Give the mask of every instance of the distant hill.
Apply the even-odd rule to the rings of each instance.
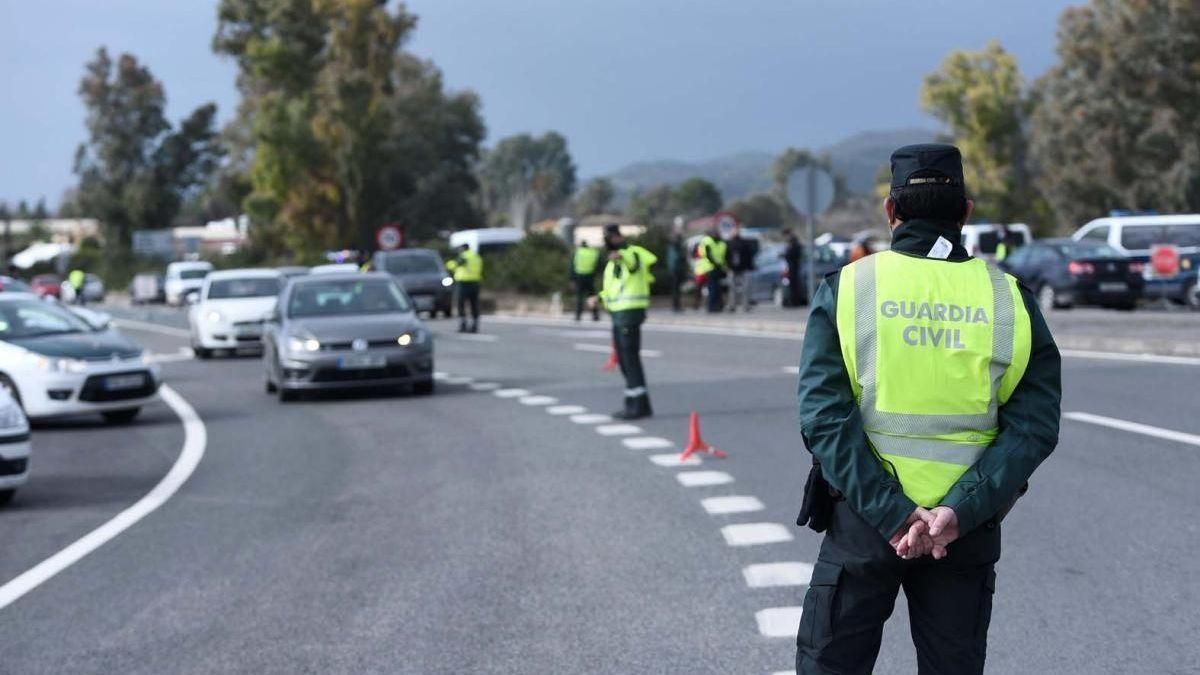
[[[770,171],[776,153],[750,151],[699,162],[661,160],[635,163],[621,169],[609,176],[622,199],[637,189],[644,189],[663,184],[676,184],[695,176],[703,177],[717,185],[725,199],[729,201],[768,190],[773,186]],[[851,193],[869,194],[874,186],[875,177],[880,167],[886,164],[892,150],[902,145],[932,141],[936,135],[934,131],[918,129],[862,132],[820,150],[831,155],[835,171],[844,176]]]

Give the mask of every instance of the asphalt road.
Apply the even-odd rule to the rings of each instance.
[[[127,332],[168,359],[165,378],[196,410],[207,428],[207,453],[184,487],[159,510],[0,611],[0,673],[769,673],[791,669],[795,636],[767,637],[762,631],[788,630],[804,594],[804,565],[815,560],[820,537],[792,525],[808,463],[795,423],[796,339],[648,330],[644,346],[656,416],[631,430],[574,417],[558,405],[607,414],[620,402],[620,376],[600,371],[608,344],[607,325],[488,320],[482,336],[457,336],[437,322],[437,369],[445,374],[434,397],[380,394],[282,404],[263,392],[262,367],[254,357],[198,361],[180,358],[182,313],[157,309],[121,315],[151,324],[127,324]],[[1200,673],[1200,586],[1195,573],[1200,547],[1200,437],[1163,438],[1099,425],[1064,419],[1062,441],[1006,524],[990,639],[989,673]],[[131,428],[111,428],[85,421],[36,429],[33,481],[0,516],[0,585],[7,582],[138,500],[168,471],[183,445],[184,433],[172,410],[157,404]],[[1195,393],[1200,366],[1069,358],[1064,409],[1200,436]],[[902,598],[887,629],[877,673],[916,672]],[[698,411],[706,439],[730,454],[692,467],[659,466],[684,444],[689,411]],[[768,570],[777,586],[751,587]],[[696,487],[682,480],[724,481]]]

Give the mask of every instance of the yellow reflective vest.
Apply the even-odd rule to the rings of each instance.
[[[887,470],[899,480],[905,494],[920,506],[935,507],[959,478],[975,463],[998,434],[998,408],[1008,400],[1026,370],[1031,350],[1031,323],[1015,279],[980,259],[954,262],[915,257],[889,251],[866,257],[842,269],[837,295],[837,324],[842,354],[869,441]]]
[[[594,274],[598,265],[600,254],[599,250],[586,246],[581,246],[576,248],[573,256],[572,267],[573,273],[578,276],[590,276]]]
[[[483,278],[483,258],[477,253],[470,250],[462,251],[455,259],[446,262],[446,267],[453,275],[454,280],[458,282],[481,282]]]
[[[608,261],[605,268],[602,288],[600,297],[609,313],[637,309],[644,309],[649,306],[651,285],[654,281],[649,269],[657,260],[656,256],[644,247],[629,245],[620,250],[620,259]]]
[[[725,241],[716,239],[711,236],[706,235],[701,241],[698,247],[699,258],[695,265],[695,274],[700,275],[706,275],[718,268],[723,270],[726,266],[726,259],[727,245]]]

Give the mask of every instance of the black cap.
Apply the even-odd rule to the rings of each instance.
[[[964,180],[961,154],[956,146],[945,144],[918,144],[901,147],[891,154],[892,188],[931,183],[964,186]]]
[[[615,223],[610,223],[604,226],[604,232],[605,236],[617,236],[621,234],[619,224]]]

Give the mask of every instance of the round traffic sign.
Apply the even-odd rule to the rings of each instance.
[[[393,250],[401,247],[403,243],[403,233],[399,226],[390,224],[381,227],[377,230],[376,241],[381,250]]]
[[[810,166],[800,168],[794,171],[789,175],[786,185],[786,195],[794,207],[801,213],[822,213],[832,205],[835,194],[835,185],[833,177],[830,173],[820,168]]]

